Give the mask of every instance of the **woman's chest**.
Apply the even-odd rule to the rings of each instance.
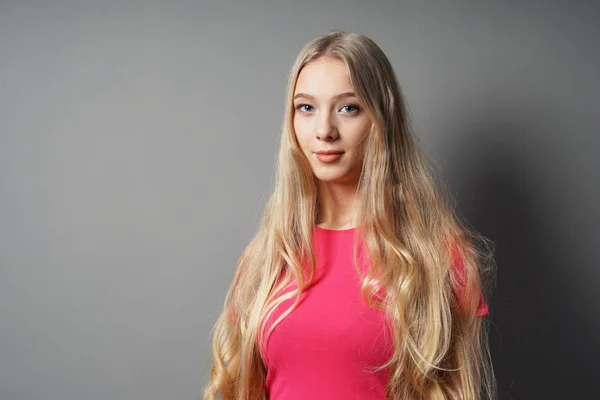
[[[341,260],[330,265],[318,265],[314,282],[301,295],[300,301],[296,308],[277,325],[267,339],[265,351],[267,366],[285,365],[301,369],[309,365],[320,364],[333,368],[347,369],[349,373],[380,365],[386,362],[393,353],[393,343],[390,330],[383,312],[367,305],[360,292],[360,281],[353,266]],[[267,322],[267,331],[271,324],[296,300],[292,298],[279,305]]]

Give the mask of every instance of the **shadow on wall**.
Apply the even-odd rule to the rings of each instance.
[[[556,196],[565,192],[564,172],[556,171],[567,156],[557,148],[534,142],[546,136],[544,130],[529,123],[507,119],[505,115],[484,115],[452,129],[462,138],[449,157],[448,180],[457,191],[458,208],[469,224],[496,244],[497,284],[491,300],[491,315],[490,342],[500,399],[555,399],[600,398],[600,390],[594,381],[597,360],[600,353],[590,321],[593,314],[587,313],[578,303],[567,275],[577,272],[573,265],[583,258],[573,258],[575,245],[565,206]]]

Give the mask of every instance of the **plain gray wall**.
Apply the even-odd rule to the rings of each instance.
[[[589,1],[569,6],[551,2],[251,1],[82,2],[84,1],[0,1],[0,400],[63,399],[192,399],[200,392],[209,370],[211,329],[221,307],[237,259],[253,233],[272,184],[287,74],[300,47],[313,36],[334,28],[357,31],[373,38],[389,56],[407,97],[417,133],[457,195],[462,215],[498,245],[498,284],[491,303],[493,356],[502,399],[594,397],[598,392],[598,330],[600,175],[598,124],[600,83],[599,8]]]

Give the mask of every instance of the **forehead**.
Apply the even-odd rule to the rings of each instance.
[[[301,71],[297,80],[294,94],[301,92],[312,95],[316,97],[328,97],[343,92],[352,91],[352,86],[347,71],[345,63],[339,60],[328,57],[321,57],[306,64]]]

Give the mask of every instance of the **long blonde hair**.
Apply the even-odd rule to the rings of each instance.
[[[316,179],[297,142],[293,128],[293,94],[299,73],[307,63],[324,56],[333,57],[345,63],[352,87],[373,123],[366,142],[363,166],[357,189],[358,225],[355,231],[368,251],[371,268],[362,278],[361,294],[369,305],[384,311],[393,329],[394,355],[382,368],[391,368],[385,395],[390,399],[496,399],[496,385],[489,352],[487,319],[475,315],[481,294],[487,297],[495,281],[495,268],[492,257],[492,243],[466,226],[455,214],[449,196],[444,196],[419,149],[408,120],[405,102],[391,65],[384,53],[372,40],[360,34],[335,30],[312,39],[300,51],[289,75],[274,190],[267,203],[257,232],[241,256],[224,302],[224,308],[213,329],[213,363],[203,399],[214,399],[219,393],[224,400],[266,399],[265,389],[266,369],[262,344],[271,332],[298,304],[300,294],[310,282],[316,266],[311,241],[319,207]],[[266,333],[264,323],[278,305],[295,296],[297,301],[278,318]],[[305,257],[313,267],[307,280],[303,268]],[[295,282],[297,290],[281,295],[280,290]],[[454,273],[457,260],[461,265],[460,274]],[[382,290],[386,294],[382,298],[375,295]],[[356,264],[356,239],[353,258]]]

